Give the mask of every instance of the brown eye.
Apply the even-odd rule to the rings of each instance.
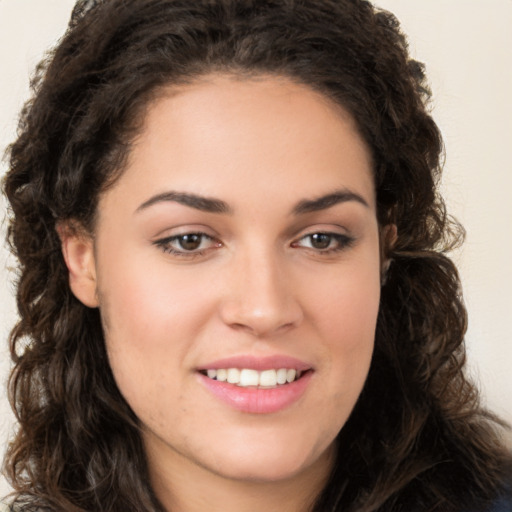
[[[314,232],[304,236],[295,242],[292,243],[292,247],[309,249],[317,252],[317,254],[322,254],[326,255],[342,251],[352,246],[355,240],[353,237],[344,234],[329,232]]]
[[[200,256],[211,249],[220,247],[223,244],[204,233],[199,232],[195,233],[188,233],[167,237],[153,242],[156,246],[160,248],[165,252],[176,256],[187,257]]]
[[[322,250],[323,249],[327,249],[330,245],[332,241],[332,236],[328,234],[324,233],[317,233],[310,235],[310,239],[311,247]]]
[[[188,234],[177,237],[178,245],[183,249],[187,251],[191,251],[196,250],[200,247],[203,239],[203,234],[192,234]]]

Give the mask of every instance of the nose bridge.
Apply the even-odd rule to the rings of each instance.
[[[274,248],[257,244],[237,252],[229,279],[230,283],[222,307],[222,315],[225,322],[233,327],[245,329],[258,336],[270,334],[274,332],[297,324],[302,319],[302,312],[299,304],[293,292],[293,284],[287,279],[286,258]]]

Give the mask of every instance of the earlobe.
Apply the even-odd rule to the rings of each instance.
[[[384,254],[388,254],[394,247],[396,243],[398,236],[397,228],[396,224],[393,223],[385,225],[382,229],[382,247]]]
[[[79,227],[73,223],[69,222],[67,223],[59,223],[57,226],[57,232],[61,241],[61,249],[69,274],[69,284],[74,296],[85,305],[92,308],[98,307],[97,286],[93,239],[84,229]]]

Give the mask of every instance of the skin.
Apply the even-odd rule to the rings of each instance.
[[[60,229],[64,254],[70,273],[70,284],[76,296],[87,306],[100,308],[110,363],[119,388],[141,422],[154,490],[168,510],[307,510],[326,480],[331,467],[335,438],[353,409],[366,378],[371,360],[380,294],[380,253],[371,157],[349,114],[319,93],[283,78],[269,77],[245,79],[212,74],[180,89],[169,89],[149,106],[141,133],[133,145],[127,167],[118,181],[101,196],[95,233],[91,237]],[[202,383],[196,370],[217,359],[241,355],[261,356],[287,355],[308,363],[313,368],[306,391],[290,406],[271,414],[252,414],[236,410],[214,396]],[[206,212],[160,196],[171,191],[194,194],[223,201],[230,212]],[[296,205],[341,191],[352,195],[336,204],[298,213]],[[186,252],[172,236],[205,232],[198,250]],[[327,249],[317,247],[311,234],[332,233]]]

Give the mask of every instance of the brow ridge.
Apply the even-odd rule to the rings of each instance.
[[[137,212],[144,210],[155,204],[163,202],[175,202],[202,211],[213,213],[232,213],[232,210],[227,203],[219,199],[201,196],[197,194],[173,191],[168,191],[151,197],[137,208]],[[298,202],[291,212],[295,215],[299,215],[324,210],[343,202],[355,201],[369,208],[369,206],[366,200],[358,194],[347,189],[342,189],[314,199],[305,199]]]
[[[360,195],[347,189],[342,189],[314,199],[306,199],[299,202],[293,209],[293,214],[298,215],[324,210],[336,205],[337,204],[352,201],[358,202],[364,206],[369,208],[368,202]]]
[[[136,211],[138,212],[144,210],[157,203],[174,202],[202,211],[213,213],[231,213],[231,209],[226,202],[218,199],[201,196],[196,194],[182,192],[170,191],[153,196],[138,207]]]

